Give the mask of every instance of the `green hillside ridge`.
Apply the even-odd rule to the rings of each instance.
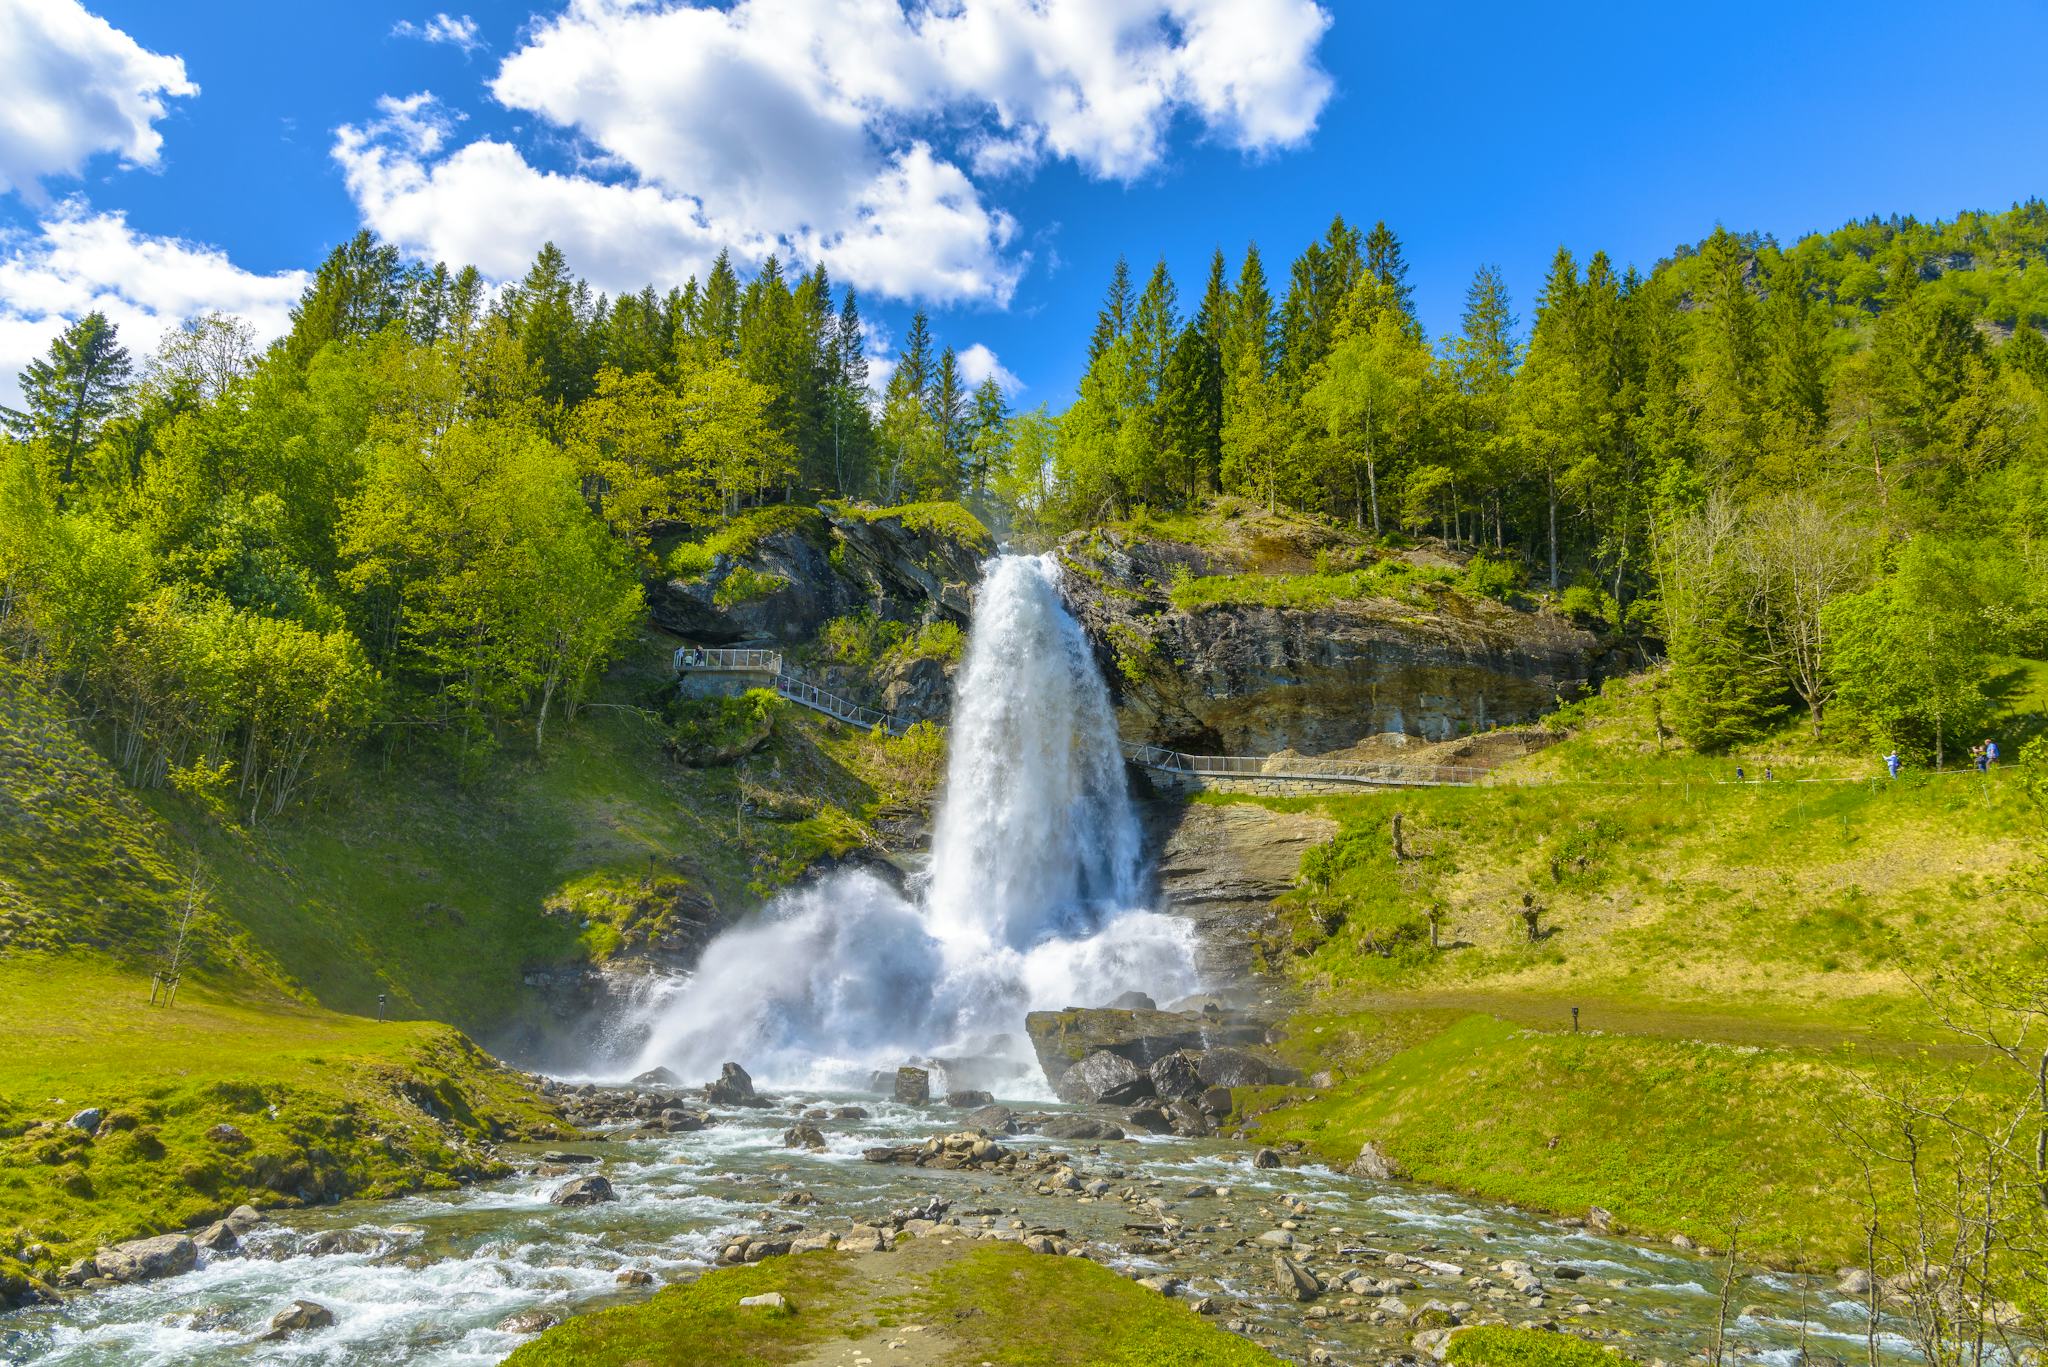
[[[1866,1177],[1842,1129],[1869,1120],[1876,1097],[1915,1087],[1986,1106],[2013,1088],[1968,1041],[1940,1028],[1920,987],[1945,974],[2006,971],[2037,962],[2045,824],[2038,764],[1871,779],[1872,759],[1781,732],[1749,751],[1706,760],[1655,738],[1656,673],[1620,681],[1566,719],[1571,738],[1495,772],[1491,786],[1259,802],[1321,811],[1342,823],[1335,839],[1310,853],[1265,947],[1270,963],[1308,991],[1285,1048],[1315,1083],[1238,1098],[1262,1140],[1299,1143],[1341,1167],[1375,1140],[1415,1179],[1573,1216],[1599,1205],[1629,1232],[1723,1243],[1738,1216],[1748,1257],[1827,1268],[1862,1260]],[[1997,730],[2011,755],[2043,728],[2039,661],[2005,665]],[[1881,1201],[1903,1201],[1899,1174],[1880,1164],[1871,1179]],[[1535,898],[1540,939],[1530,942],[1522,894]],[[1405,859],[1394,856],[1392,818],[1399,812]]]

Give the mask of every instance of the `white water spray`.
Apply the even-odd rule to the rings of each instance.
[[[726,933],[708,946],[690,983],[660,1005],[636,1070],[664,1064],[686,1079],[714,1076],[721,1061],[734,1058],[768,1082],[863,1084],[871,1070],[933,1055],[999,1052],[991,1037],[1009,1035],[1008,1052],[1025,1057],[1020,1029],[1027,1010],[1102,1003],[1133,988],[1166,1000],[1197,987],[1191,936],[1187,923],[1140,907],[1144,884],[1139,829],[1128,797],[1109,698],[1083,634],[1061,601],[1052,557],[1003,556],[986,571],[958,685],[946,784],[937,819],[929,878],[921,901],[908,900],[871,873],[842,873],[780,898],[753,920]]]

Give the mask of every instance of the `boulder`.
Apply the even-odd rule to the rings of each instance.
[[[737,1302],[741,1308],[758,1309],[768,1311],[790,1312],[794,1310],[794,1304],[780,1291],[771,1291],[742,1298]]]
[[[97,1107],[89,1107],[80,1110],[70,1117],[66,1123],[70,1127],[90,1135],[97,1131],[104,1117],[104,1109]]]
[[[899,1067],[895,1075],[893,1096],[898,1103],[912,1105],[924,1105],[930,1102],[930,1076],[926,1069],[911,1066]]]
[[[869,1118],[869,1112],[864,1108],[857,1106],[841,1106],[833,1109],[832,1114],[835,1119],[854,1121],[863,1120]]]
[[[1039,1127],[1039,1134],[1047,1138],[1072,1141],[1101,1141],[1122,1140],[1126,1135],[1121,1128],[1113,1123],[1093,1117],[1081,1115],[1059,1115],[1045,1122]]]
[[[1063,1100],[1075,1103],[1131,1104],[1151,1094],[1151,1081],[1145,1069],[1121,1055],[1105,1050],[1096,1050],[1073,1065],[1055,1082],[1055,1092]]]
[[[1173,1133],[1184,1138],[1206,1138],[1215,1132],[1208,1116],[1197,1106],[1184,1097],[1167,1104],[1166,1111]]]
[[[1599,1206],[1593,1206],[1589,1210],[1586,1220],[1586,1227],[1594,1232],[1604,1234],[1612,1233],[1614,1228],[1614,1218],[1611,1212]]]
[[[785,1148],[801,1148],[813,1151],[823,1151],[826,1147],[825,1137],[816,1125],[806,1122],[800,1122],[786,1131],[781,1139]]]
[[[1173,1122],[1164,1109],[1156,1104],[1148,1104],[1131,1109],[1126,1113],[1125,1122],[1133,1128],[1147,1133],[1162,1134],[1173,1132]]]
[[[197,1244],[186,1234],[167,1234],[144,1239],[130,1241],[97,1251],[93,1260],[99,1277],[117,1283],[126,1283],[156,1279],[179,1274],[192,1269],[197,1262]]]
[[[1209,1086],[1201,1094],[1197,1103],[1204,1113],[1215,1119],[1220,1119],[1231,1114],[1234,1109],[1234,1103],[1230,1088],[1219,1086]]]
[[[335,1323],[333,1313],[318,1303],[306,1300],[295,1300],[285,1309],[274,1315],[270,1322],[270,1332],[263,1337],[273,1341],[285,1338],[292,1334],[331,1326]]]
[[[1316,1275],[1295,1259],[1277,1253],[1272,1256],[1273,1283],[1282,1294],[1301,1302],[1311,1301],[1324,1292],[1324,1285]]]
[[[616,1274],[614,1280],[616,1284],[630,1286],[643,1286],[652,1285],[656,1279],[652,1274],[642,1269],[628,1268]]]
[[[873,1226],[856,1225],[838,1239],[837,1249],[844,1253],[873,1253],[889,1251],[893,1248],[893,1241],[887,1233]]]
[[[656,1120],[662,1130],[668,1133],[687,1133],[702,1130],[710,1121],[710,1117],[704,1113],[676,1108],[670,1108],[662,1111]]]
[[[514,1313],[499,1321],[496,1327],[501,1332],[524,1335],[538,1334],[560,1322],[556,1315],[545,1311],[534,1309]]]
[[[1275,1169],[1281,1166],[1280,1156],[1276,1151],[1270,1148],[1259,1148],[1252,1157],[1252,1164],[1255,1168],[1264,1169]]]
[[[658,1066],[634,1076],[628,1085],[635,1087],[659,1086],[664,1087],[678,1087],[682,1085],[679,1077],[669,1069],[663,1066]]]
[[[968,1127],[985,1131],[991,1134],[1014,1135],[1019,1129],[1014,1113],[1010,1108],[1000,1105],[984,1105],[968,1113],[962,1120]]]
[[[1206,1086],[1230,1088],[1287,1084],[1301,1081],[1301,1072],[1276,1061],[1241,1048],[1219,1047],[1202,1052],[1197,1062],[1198,1073]]]
[[[583,1207],[616,1200],[617,1196],[608,1180],[601,1175],[592,1174],[574,1178],[557,1188],[548,1198],[551,1203],[566,1207]]]
[[[995,1098],[988,1091],[969,1089],[947,1092],[945,1099],[945,1105],[958,1109],[969,1109],[990,1106]]]
[[[1147,1071],[1153,1092],[1161,1099],[1170,1100],[1201,1095],[1207,1085],[1201,1076],[1195,1063],[1186,1052],[1177,1051],[1153,1062]]]
[[[266,1222],[267,1217],[253,1206],[245,1204],[237,1206],[223,1220],[237,1236],[246,1235],[249,1231]]]
[[[1836,1287],[1837,1291],[1848,1295],[1867,1296],[1873,1287],[1872,1278],[1866,1268],[1842,1268]]]
[[[714,1104],[732,1106],[743,1106],[757,1099],[752,1079],[737,1062],[727,1062],[722,1067],[719,1079],[705,1087],[706,1100]]]
[[[1046,1080],[1056,1085],[1068,1069],[1094,1052],[1105,1051],[1120,1056],[1145,1069],[1155,1060],[1181,1049],[1201,1049],[1207,1041],[1204,1032],[1212,1025],[1201,1016],[1142,1010],[1072,1008],[1061,1011],[1034,1011],[1026,1017],[1026,1030]]]
[[[1158,1007],[1155,1000],[1142,991],[1126,991],[1107,1003],[1110,1009],[1140,1011],[1156,1011]]]
[[[194,1244],[200,1249],[212,1252],[225,1252],[233,1250],[237,1246],[238,1238],[231,1226],[224,1219],[207,1225],[193,1235]]]
[[[1368,1140],[1347,1170],[1350,1175],[1381,1181],[1398,1179],[1406,1175],[1399,1163],[1375,1140]]]

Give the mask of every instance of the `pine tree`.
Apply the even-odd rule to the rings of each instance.
[[[1407,283],[1408,270],[1399,240],[1382,219],[1365,237],[1365,268],[1390,294],[1393,303],[1404,315],[1413,316],[1412,288]]]
[[[830,443],[834,487],[844,496],[866,486],[872,430],[870,374],[855,290],[847,288],[831,339],[830,354],[831,381],[829,385]]]
[[[1128,335],[1132,314],[1132,294],[1128,262],[1121,254],[1117,260],[1111,283],[1089,344],[1088,360],[1091,367],[1100,359],[1114,342]]]
[[[927,403],[934,376],[933,371],[932,341],[927,313],[920,309],[913,314],[900,361],[891,378],[891,390],[900,389],[903,394],[920,405]]]
[[[285,344],[294,363],[304,367],[327,342],[373,335],[404,318],[404,297],[400,257],[396,247],[378,242],[366,229],[335,250],[325,260],[291,312],[292,327]]]
[[[97,309],[69,326],[53,341],[46,356],[30,361],[18,377],[24,407],[20,410],[0,408],[0,417],[21,440],[45,442],[57,461],[60,486],[74,484],[78,458],[98,442],[103,427],[127,395],[131,379],[131,357],[118,342],[118,329]]]
[[[953,347],[947,346],[942,350],[928,396],[928,411],[948,461],[966,468],[970,434],[967,424],[967,396]]]
[[[544,243],[527,275],[506,296],[501,310],[536,372],[542,403],[558,408],[576,404],[592,391],[596,369],[587,331],[588,289],[571,274],[566,259],[553,242]]]
[[[969,459],[967,469],[968,493],[977,500],[986,498],[993,482],[1008,468],[1010,450],[1010,414],[1006,398],[996,378],[992,374],[974,389],[972,408],[967,420]]]

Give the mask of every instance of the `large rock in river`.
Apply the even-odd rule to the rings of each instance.
[[[94,1260],[99,1276],[118,1283],[152,1280],[189,1271],[196,1265],[198,1249],[193,1239],[185,1234],[168,1234],[127,1242],[97,1251]]]

